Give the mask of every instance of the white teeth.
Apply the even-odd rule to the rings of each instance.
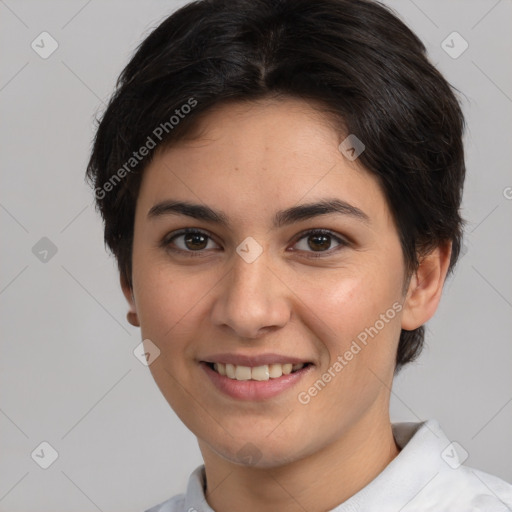
[[[293,365],[291,363],[287,363],[282,365],[282,370],[283,374],[287,375],[291,373]]]
[[[293,363],[263,365],[256,367],[250,367],[238,365],[218,363],[214,363],[213,367],[216,372],[231,379],[242,381],[247,380],[266,381],[270,379],[278,378],[283,375],[287,375],[306,366],[302,363],[291,364]]]
[[[269,380],[270,376],[269,369],[268,365],[262,365],[264,366],[255,367],[251,369],[251,376],[253,380],[264,381]]]
[[[226,364],[226,376],[232,379],[235,379],[235,366],[231,364]]]
[[[251,369],[250,367],[242,366],[238,366],[238,364],[235,368],[235,376],[236,380],[250,380],[251,378]]]
[[[278,378],[282,376],[282,365],[280,364],[273,364],[269,365],[269,372],[270,378]]]

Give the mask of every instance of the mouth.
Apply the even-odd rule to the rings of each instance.
[[[199,360],[200,365],[208,382],[223,395],[237,400],[248,401],[264,401],[278,396],[298,386],[315,368],[315,363],[301,361],[297,358],[268,354],[252,357],[226,354],[213,357],[209,360]]]
[[[282,363],[267,364],[254,367],[217,362],[215,363],[203,362],[212,370],[218,374],[231,380],[244,381],[266,381],[280,378],[287,375],[293,374],[311,365],[312,363]]]

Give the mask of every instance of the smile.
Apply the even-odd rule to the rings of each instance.
[[[284,375],[288,375],[304,368],[309,363],[298,363],[294,364],[290,363],[281,364],[277,363],[252,367],[227,363],[210,363],[209,366],[216,372],[221,375],[233,380],[244,381],[250,380],[261,381],[266,381],[279,378]]]
[[[314,364],[301,362],[279,363],[275,362],[276,357],[269,357],[275,361],[265,364],[260,360],[253,362],[253,366],[239,364],[204,361],[200,361],[200,366],[205,373],[208,381],[222,394],[233,399],[254,401],[267,400],[295,387],[308,374],[314,370]],[[247,364],[249,361],[241,361]],[[244,359],[238,357],[233,359]]]

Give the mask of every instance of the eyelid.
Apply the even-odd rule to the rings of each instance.
[[[308,258],[316,258],[327,257],[331,256],[335,253],[342,248],[350,245],[350,243],[347,239],[333,231],[325,228],[310,228],[298,234],[297,234],[294,240],[293,245],[297,244],[301,240],[309,235],[320,234],[324,234],[329,236],[339,244],[338,247],[332,248],[325,251],[306,251]],[[299,251],[294,251],[295,252],[301,252]]]
[[[305,251],[310,255],[306,257],[313,258],[326,257],[331,255],[342,248],[351,245],[347,239],[328,229],[324,228],[309,228],[296,235],[293,242],[293,246],[309,235],[318,234],[324,234],[329,236],[339,244],[339,246],[325,251]],[[187,234],[202,234],[206,236],[215,243],[219,245],[216,241],[214,235],[207,230],[202,228],[183,228],[183,229],[170,233],[163,238],[159,245],[164,248],[175,252],[195,256],[203,256],[206,251],[204,249],[197,251],[192,251],[169,247],[174,239]],[[292,252],[302,252],[295,250]]]
[[[186,254],[193,256],[204,256],[205,250],[197,251],[186,251],[182,249],[170,247],[171,243],[174,239],[187,234],[200,234],[204,235],[218,245],[220,245],[215,239],[216,237],[211,233],[207,230],[202,228],[183,228],[183,229],[172,232],[164,236],[159,245],[166,250],[170,250],[176,253]]]

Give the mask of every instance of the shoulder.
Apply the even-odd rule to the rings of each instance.
[[[465,512],[512,512],[512,485],[506,482],[498,477],[467,466],[462,465],[455,469],[448,468],[434,476],[428,487],[428,492],[420,493],[418,500],[410,503],[411,509],[438,512],[440,507],[446,512],[450,511],[459,512],[462,506]]]
[[[358,510],[378,510],[382,512],[421,512],[512,512],[512,485],[498,477],[465,465],[467,454],[460,458],[457,452],[457,443],[449,440],[436,420],[429,420],[419,423],[397,423],[392,425],[396,442],[401,447],[401,452],[376,479],[361,491],[361,498],[367,506]],[[382,506],[382,496],[386,496],[385,507]]]
[[[204,489],[205,483],[204,464],[196,468],[191,474],[188,481],[186,492],[175,496],[166,501],[152,507],[144,512],[214,512],[205,503]]]
[[[185,494],[179,494],[159,504],[154,506],[144,512],[187,512],[185,508]]]

